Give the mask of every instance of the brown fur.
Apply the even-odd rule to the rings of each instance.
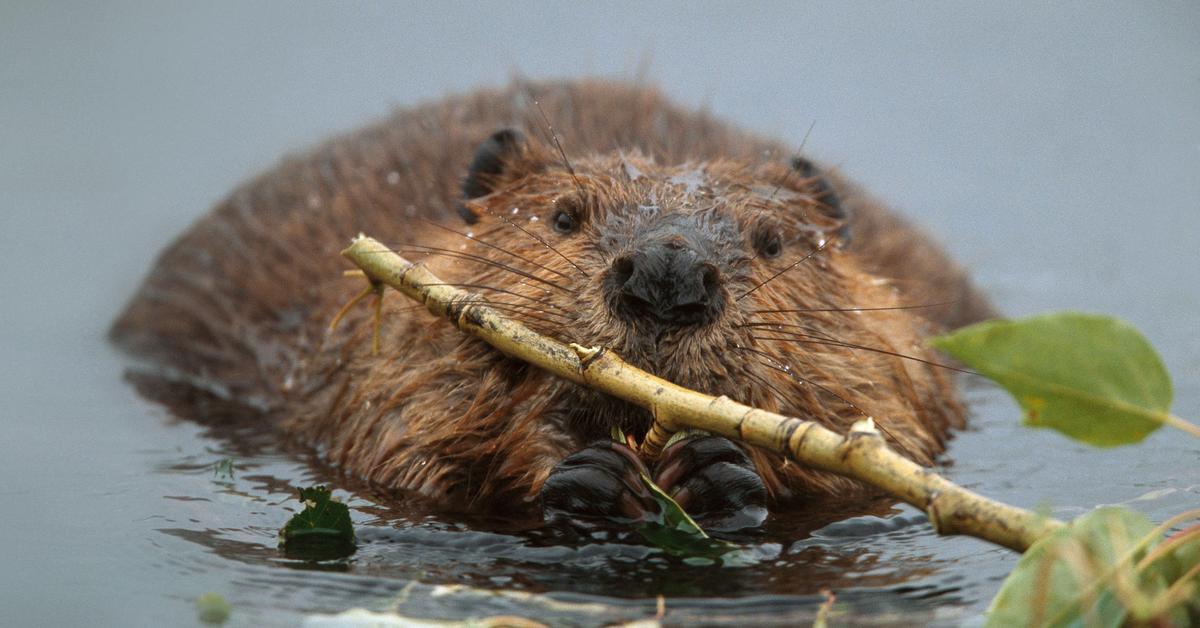
[[[843,250],[832,240],[823,250],[738,301],[737,297],[833,237],[841,223],[814,191],[818,182],[789,170],[786,147],[672,105],[652,89],[594,81],[513,86],[459,96],[405,111],[285,163],[243,186],[168,248],[112,331],[119,345],[161,367],[168,377],[253,406],[346,470],[384,486],[416,490],[454,509],[524,510],[556,462],[617,424],[636,433],[647,429],[647,414],[509,359],[392,293],[385,301],[383,352],[372,356],[367,308],[359,308],[334,332],[325,331],[332,316],[363,284],[341,278],[338,252],[359,231],[392,243],[409,259],[421,259],[446,281],[500,289],[472,288],[527,324],[561,340],[610,346],[629,361],[682,384],[778,412],[816,419],[841,432],[865,413],[874,416],[900,450],[924,465],[942,450],[949,430],[963,421],[948,372],[916,361],[846,346],[862,345],[936,361],[922,341],[930,332],[983,318],[990,310],[962,273],[931,241],[839,177],[829,180],[848,215],[854,241]],[[665,212],[704,212],[738,222],[746,241],[722,244],[734,260],[721,279],[729,305],[717,323],[666,335],[655,344],[607,311],[601,284],[618,243],[600,243],[600,235],[638,229],[637,207],[648,203]],[[498,192],[469,203],[481,222],[468,228],[456,215],[460,184],[476,147],[495,130],[513,126],[543,140],[530,143],[493,184]],[[777,504],[808,494],[859,491],[851,481],[784,463],[775,455],[755,450],[755,460]],[[755,256],[749,239],[762,228],[785,235],[786,249],[776,260]],[[581,217],[581,231],[563,236],[549,228],[555,209],[568,206]],[[882,308],[946,301],[953,305],[925,310],[755,312],[764,309]],[[532,99],[540,101],[577,173],[566,172]],[[431,246],[508,264],[538,279],[435,251]],[[508,250],[506,254],[420,220],[431,220]],[[500,215],[538,235],[559,253],[502,221]],[[744,325],[767,321],[791,326],[774,329]]]

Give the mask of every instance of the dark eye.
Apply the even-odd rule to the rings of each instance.
[[[783,246],[781,238],[778,233],[769,233],[757,238],[756,247],[760,255],[765,258],[777,258],[782,252]]]
[[[555,214],[552,220],[552,224],[555,231],[562,234],[568,234],[572,232],[576,229],[577,225],[576,219],[572,216],[570,212],[563,210],[558,210]]]

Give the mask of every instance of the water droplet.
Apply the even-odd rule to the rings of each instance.
[[[514,207],[510,209],[510,214],[514,215],[518,214],[520,210],[516,207]]]
[[[818,242],[818,247],[823,247],[827,244],[825,243],[827,242],[825,238],[821,238]]]
[[[468,231],[467,230],[466,235],[468,238],[473,238],[474,236],[473,231]]]
[[[400,174],[396,171],[392,171],[387,174],[386,179],[387,183],[394,186],[398,184],[400,179]]]
[[[538,216],[534,215],[532,215],[529,217],[529,221],[532,222],[536,222],[539,220]]]

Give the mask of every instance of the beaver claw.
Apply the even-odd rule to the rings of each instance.
[[[555,466],[541,490],[543,517],[548,522],[568,521],[583,523],[579,520],[602,519],[632,522],[652,520],[658,514],[659,508],[641,478],[642,473],[649,476],[650,472],[632,449],[620,443],[609,441],[596,441],[586,448],[567,457]]]
[[[665,491],[706,530],[718,532],[734,532],[760,527],[767,517],[765,484],[755,469],[754,464],[740,446],[725,438],[713,436],[704,436],[681,440],[665,450],[654,470],[654,481]]]
[[[759,527],[766,518],[766,489],[751,460],[739,446],[722,437],[695,437],[678,442],[667,449],[651,473],[633,450],[623,444],[610,441],[598,441],[561,461],[552,471],[541,491],[544,519],[548,522],[569,521],[579,525],[600,520],[626,522],[650,521],[658,516],[660,509],[641,479],[642,474],[653,478],[656,484],[675,499],[705,529],[717,532],[733,532]]]

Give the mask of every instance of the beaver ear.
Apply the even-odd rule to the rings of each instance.
[[[517,129],[507,128],[493,133],[476,151],[462,184],[461,189],[464,201],[488,195],[497,189],[510,169],[516,165],[517,158],[525,152],[527,141],[524,134]],[[465,204],[459,204],[459,213],[468,224],[473,224],[479,220],[479,215]]]
[[[838,231],[838,245],[843,248],[850,243],[851,237],[849,222],[846,212],[843,207],[839,195],[817,166],[804,157],[794,156],[790,165],[804,178],[814,180],[813,189],[815,199],[821,204],[822,208],[827,215],[840,221],[841,225]]]

